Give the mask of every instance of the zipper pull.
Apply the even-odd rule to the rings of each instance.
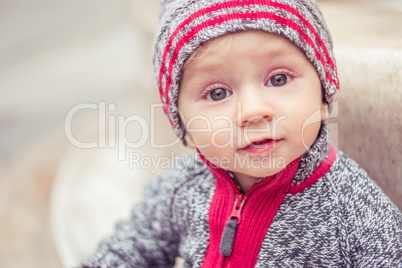
[[[220,250],[221,254],[225,256],[230,256],[232,252],[233,248],[234,240],[236,233],[238,225],[241,221],[241,214],[245,203],[247,199],[247,196],[241,195],[243,194],[237,193],[235,199],[234,206],[228,221],[227,222],[221,237]]]

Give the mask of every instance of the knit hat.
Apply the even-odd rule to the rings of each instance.
[[[339,87],[336,64],[333,52],[332,39],[321,12],[315,0],[161,0],[159,24],[154,43],[153,63],[160,95],[164,109],[177,136],[182,140],[185,132],[180,119],[178,105],[179,86],[182,73],[182,68],[187,58],[203,43],[213,38],[229,33],[247,30],[261,30],[281,35],[287,38],[302,50],[316,69],[325,93],[325,99],[330,107],[333,95]]]

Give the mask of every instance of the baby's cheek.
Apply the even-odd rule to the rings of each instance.
[[[234,123],[230,117],[226,116],[223,116],[213,122],[212,125],[211,141],[211,145],[218,148],[223,149],[235,146],[234,142],[236,138],[238,132],[236,127]]]
[[[222,149],[229,147],[233,147],[233,130],[229,129],[222,129],[218,131],[215,131],[211,136],[211,145],[214,147]]]
[[[311,146],[315,140],[319,132],[319,131],[321,124],[321,117],[318,113],[305,120],[303,123],[300,127],[300,131],[299,132],[300,134],[299,139],[301,144],[299,145],[303,146],[303,150],[308,150]]]
[[[196,147],[200,149],[204,148],[208,148],[211,146],[210,143],[210,135],[209,133],[201,132],[194,132],[196,133],[192,133],[192,136]]]

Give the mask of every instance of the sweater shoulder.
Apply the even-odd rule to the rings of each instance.
[[[348,191],[355,190],[360,190],[365,191],[371,188],[378,189],[375,191],[382,191],[379,187],[370,177],[367,172],[356,163],[352,158],[348,157],[345,153],[338,149],[337,158],[332,167],[330,171],[332,181],[335,186],[340,187],[337,189],[342,191],[339,193],[347,194]]]
[[[156,194],[166,194],[172,197],[181,189],[183,188],[187,189],[197,182],[197,178],[201,177],[206,178],[209,173],[210,173],[208,168],[199,157],[197,153],[189,153],[191,154],[184,155],[177,158],[173,161],[170,166],[162,176],[156,177],[152,179],[144,189],[144,197],[154,196]]]
[[[402,229],[402,214],[396,206],[382,190],[369,176],[366,171],[359,166],[354,160],[345,155],[342,151],[338,151],[338,156],[329,175],[327,182],[330,186],[330,200],[332,198],[333,206],[338,208],[339,216],[348,223],[349,227],[354,229],[359,232],[371,230],[375,229],[380,230],[384,230],[388,228],[396,228],[397,232],[400,236]],[[390,235],[395,235],[395,229],[391,233]],[[401,238],[397,242],[401,244]]]
[[[401,263],[402,235],[402,214],[396,206],[374,181],[369,176],[354,160],[345,155],[342,151],[338,151],[338,157],[330,171],[326,180],[328,186],[331,193],[327,197],[332,200],[332,206],[336,216],[340,233],[344,237],[342,249],[350,262],[362,267],[367,267],[375,261],[379,266],[392,267],[398,267]]]
[[[370,177],[366,171],[357,164],[354,160],[350,158],[343,152],[339,150],[337,153],[337,158],[329,173],[329,182],[341,200],[359,204],[359,206],[370,205],[377,205],[380,203],[388,203],[392,204],[391,200],[387,197],[380,187]]]

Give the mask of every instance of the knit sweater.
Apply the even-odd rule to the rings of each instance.
[[[80,267],[173,267],[176,256],[180,256],[185,259],[184,267],[402,267],[402,213],[356,163],[340,151],[336,151],[328,142],[328,129],[324,126],[312,147],[300,158],[288,165],[283,172],[263,180],[255,185],[245,195],[239,191],[230,176],[222,170],[215,168],[197,153],[182,158],[173,164],[163,177],[154,179],[144,190],[144,201],[133,208],[132,218],[117,225],[115,233],[101,243],[96,253],[82,263]]]

